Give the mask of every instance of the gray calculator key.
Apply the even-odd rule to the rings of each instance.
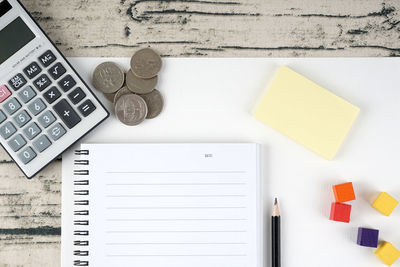
[[[25,149],[21,151],[18,155],[19,159],[25,164],[27,164],[34,159],[37,155],[33,150],[31,147],[26,147]]]
[[[9,115],[12,115],[21,108],[21,104],[19,102],[16,98],[12,98],[4,105],[4,109],[6,110]]]
[[[0,124],[4,122],[6,120],[6,116],[0,109]]]
[[[33,142],[34,147],[40,152],[42,152],[48,148],[51,144],[51,142],[47,137],[46,135],[42,135]]]
[[[21,99],[23,103],[28,103],[32,98],[36,96],[36,94],[32,87],[30,86],[28,86],[23,89],[23,90],[18,93],[19,98]]]
[[[46,107],[45,103],[39,98],[38,98],[32,102],[28,107],[28,108],[34,116],[35,116],[42,112]]]
[[[6,124],[1,127],[0,128],[0,135],[6,140],[16,132],[16,128],[14,126],[11,122],[7,122]]]
[[[23,135],[18,134],[17,135],[10,139],[10,141],[8,143],[12,150],[15,152],[19,151],[22,147],[26,145],[26,141],[25,140],[22,136]]]
[[[14,119],[15,123],[19,126],[17,127],[22,127],[28,123],[31,119],[31,118],[25,110],[24,110],[20,112],[14,117]]]
[[[42,127],[46,128],[52,124],[56,119],[52,113],[51,111],[47,111],[38,117],[38,120]]]
[[[41,130],[37,124],[33,122],[33,123],[26,127],[23,131],[26,137],[30,140],[34,139],[40,132],[41,134]]]
[[[51,127],[48,131],[48,133],[54,141],[56,141],[63,136],[66,132],[65,128],[59,123],[57,123],[57,124]]]

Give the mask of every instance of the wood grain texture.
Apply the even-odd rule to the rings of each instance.
[[[139,47],[150,46],[156,49],[164,56],[251,57],[265,56],[269,57],[324,56],[400,56],[400,0],[394,0],[243,0],[133,0],[21,0],[33,16],[67,56],[131,56],[134,50]],[[61,161],[54,162],[31,181],[24,178],[5,152],[0,149],[0,266],[60,266],[61,198]]]
[[[396,0],[319,0],[173,0],[158,1],[154,0],[83,0],[79,1],[43,0],[24,0],[28,8],[65,54],[69,56],[131,56],[133,51],[138,47],[150,45],[165,56],[206,56],[229,57],[266,56],[270,57],[303,56],[400,56],[400,1]]]

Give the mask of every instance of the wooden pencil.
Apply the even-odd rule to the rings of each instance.
[[[281,267],[281,252],[280,231],[280,213],[277,198],[275,198],[272,215],[271,220],[271,235],[272,245],[271,243],[272,253],[271,257],[272,259],[272,267]]]

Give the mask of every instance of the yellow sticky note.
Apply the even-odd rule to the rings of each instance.
[[[359,108],[341,98],[287,67],[283,65],[278,72],[272,83],[253,114],[255,118],[279,131],[323,157],[330,160],[334,157],[360,110]]]
[[[400,203],[386,192],[381,192],[372,204],[373,207],[380,212],[386,216],[389,216],[397,205]]]
[[[391,266],[400,256],[400,251],[395,248],[391,243],[387,242],[383,242],[381,246],[373,253],[383,261],[386,265]]]

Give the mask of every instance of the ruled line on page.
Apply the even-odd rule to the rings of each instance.
[[[207,174],[217,174],[224,173],[228,174],[237,173],[247,173],[247,171],[107,171],[104,173],[113,174],[147,174],[145,173],[154,174],[181,174],[179,173],[186,174],[194,174],[198,173]]]
[[[106,209],[145,209],[243,209],[248,208],[244,206],[232,207],[224,207],[220,206],[222,207],[106,207]]]
[[[221,183],[109,183],[105,185],[108,186],[126,186],[133,185],[137,186],[142,185],[147,186],[162,185],[162,186],[166,185],[166,186],[187,185],[243,185],[248,184],[244,182],[236,183],[223,183],[219,182]]]
[[[144,219],[140,218],[142,219],[106,219],[106,221],[245,221],[248,219],[244,218],[233,219],[217,218],[200,218],[188,219],[184,218],[166,219],[161,218],[153,219]]]
[[[198,198],[207,197],[246,197],[248,196],[244,194],[232,195],[135,195],[131,194],[133,195],[106,195],[106,197],[111,198],[119,198],[128,197],[126,198],[133,197],[155,197],[153,198],[162,197],[167,197],[165,198],[172,197],[186,197],[191,198],[200,197]]]
[[[105,256],[110,257],[231,257],[229,256],[236,257],[244,257],[248,255],[246,254],[163,254],[165,255],[159,254],[149,254],[145,255],[139,254],[124,254],[120,255],[116,254],[108,254]]]
[[[119,243],[106,243],[106,245],[114,246],[125,245],[242,245],[249,244],[246,242],[123,242]]]
[[[189,230],[183,230],[177,231],[179,230],[174,231],[168,230],[158,230],[160,231],[154,230],[144,230],[136,231],[132,230],[126,231],[118,230],[120,231],[106,231],[106,233],[244,233],[248,231],[244,230]]]

